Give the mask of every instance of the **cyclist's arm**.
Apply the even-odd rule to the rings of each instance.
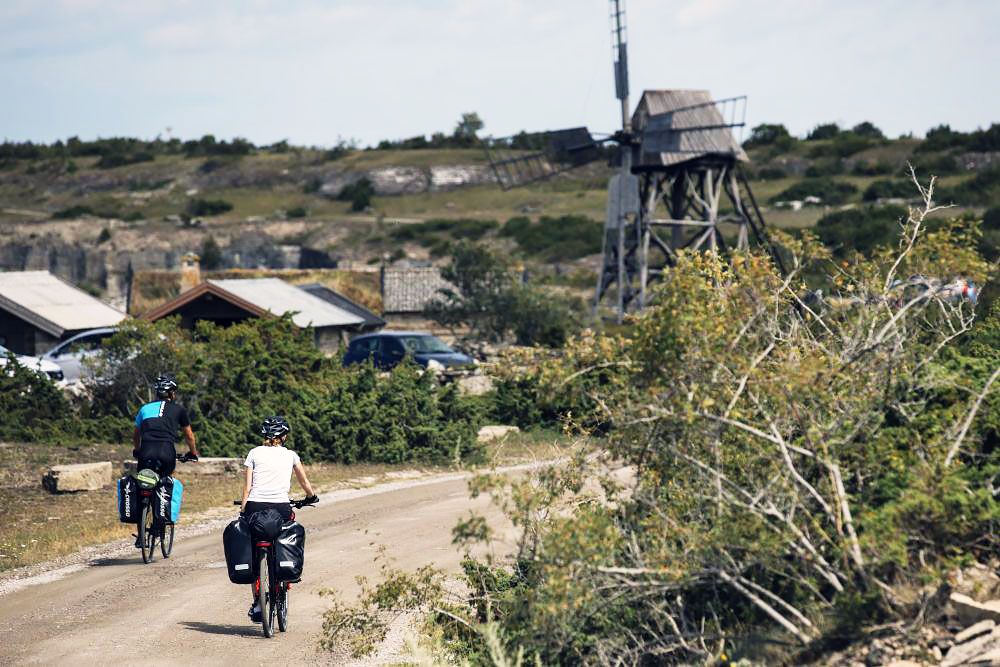
[[[241,504],[241,512],[244,512],[252,484],[252,479],[253,471],[251,467],[245,467],[245,475],[243,493]]]
[[[296,462],[293,467],[293,470],[298,481],[302,488],[304,489],[308,496],[314,496],[315,494],[313,488],[306,475],[304,468],[300,462]]]
[[[134,450],[138,450],[140,445],[141,439],[140,428],[136,426],[133,432],[132,438]]]
[[[181,428],[181,432],[188,446],[190,453],[197,458],[199,455],[196,446],[196,438],[190,425]]]

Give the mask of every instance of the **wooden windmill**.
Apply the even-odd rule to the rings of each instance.
[[[645,90],[633,114],[629,114],[627,46],[623,0],[610,0],[616,96],[621,106],[622,130],[598,139],[584,126],[487,142],[487,155],[500,186],[506,189],[550,178],[559,173],[608,157],[604,144],[611,144],[610,159],[619,170],[609,181],[602,264],[594,299],[595,310],[614,297],[612,304],[619,322],[628,311],[642,309],[648,304],[648,286],[673,265],[680,248],[713,252],[748,248],[752,242],[767,247],[782,270],[781,259],[768,238],[764,220],[740,165],[748,159],[732,130],[745,126],[746,96],[715,100],[704,90]],[[724,225],[736,231],[727,238],[723,233]]]

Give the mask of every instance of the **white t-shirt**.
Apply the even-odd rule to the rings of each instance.
[[[293,451],[281,446],[257,446],[249,452],[244,465],[253,470],[252,477],[251,490],[248,498],[249,502],[289,503],[289,493],[291,482],[291,476],[294,465],[300,462],[299,456]]]

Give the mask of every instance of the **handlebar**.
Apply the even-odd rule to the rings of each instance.
[[[289,501],[292,506],[297,509],[314,506],[318,503],[319,499],[317,496],[303,498],[302,500],[291,500]],[[233,504],[235,506],[241,506],[242,502],[234,499]]]
[[[199,457],[188,453],[183,454],[176,454],[176,460],[182,462],[197,462]]]

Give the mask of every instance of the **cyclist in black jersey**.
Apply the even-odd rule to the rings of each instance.
[[[136,415],[133,436],[134,454],[138,463],[138,469],[149,468],[156,470],[162,475],[171,475],[176,465],[176,451],[175,446],[178,441],[178,432],[183,435],[191,456],[196,460],[198,456],[195,437],[187,411],[176,401],[177,383],[170,375],[160,375],[153,386],[159,400],[148,403],[142,406]]]

